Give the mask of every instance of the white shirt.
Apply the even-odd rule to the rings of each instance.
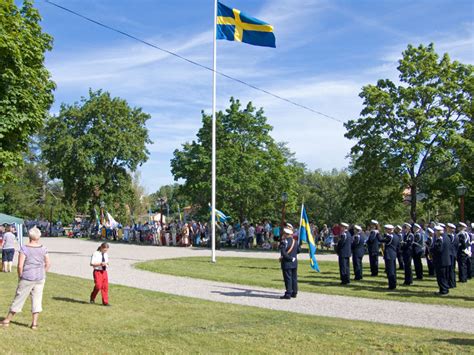
[[[104,262],[107,263],[108,263],[108,254],[106,253],[103,254],[99,251],[95,251],[92,255],[90,264],[99,264],[103,262],[102,259],[102,254],[104,257]],[[94,270],[103,270],[103,267],[101,266],[93,266]]]

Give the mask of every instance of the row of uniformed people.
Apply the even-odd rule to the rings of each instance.
[[[413,281],[411,265],[413,260],[417,280],[423,278],[423,267],[422,260],[423,254],[426,255],[429,275],[434,275],[436,267],[433,238],[435,231],[431,228],[427,228],[428,236],[424,242],[422,227],[417,224],[411,225],[407,223],[402,226],[385,225],[385,232],[382,236],[379,231],[379,223],[375,220],[371,220],[372,227],[366,243],[369,255],[371,271],[372,276],[378,276],[378,262],[379,250],[381,245],[385,262],[385,269],[389,282],[389,289],[394,289],[396,285],[396,260],[398,259],[400,268],[405,270],[405,280],[404,285],[411,285]],[[446,236],[449,240],[449,250],[450,262],[447,277],[450,287],[455,287],[455,264],[458,260],[459,268],[459,282],[465,282],[472,277],[471,267],[473,266],[471,248],[474,243],[474,234],[467,233],[467,225],[461,222],[459,226],[459,234],[455,234],[456,226],[450,223],[446,226],[440,223],[439,227],[447,229]],[[350,259],[352,255],[355,276],[355,280],[362,280],[362,259],[365,253],[365,247],[362,235],[362,230],[358,225],[354,226],[354,236],[348,233],[348,223],[341,223],[341,235],[336,246],[336,251],[339,257],[341,284],[350,284]]]

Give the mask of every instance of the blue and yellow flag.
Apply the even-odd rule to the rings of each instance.
[[[301,241],[308,243],[309,249],[310,260],[310,264],[311,268],[318,272],[320,271],[316,258],[315,253],[316,255],[316,246],[314,236],[312,235],[309,220],[304,205],[302,205],[302,211],[300,225],[300,232],[299,236]]]
[[[217,39],[225,39],[231,41],[235,41],[247,43],[253,45],[271,47],[276,48],[275,37],[273,31],[273,26],[255,18],[249,16],[236,9],[232,9],[218,2],[217,31]]]
[[[230,217],[225,215],[223,212],[217,209],[216,210],[216,221],[224,223],[225,222],[229,219],[230,219]],[[209,203],[209,208],[211,215],[212,215],[212,208],[210,204]],[[212,220],[212,216],[211,217]]]

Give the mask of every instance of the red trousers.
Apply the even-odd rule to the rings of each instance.
[[[106,270],[94,270],[93,275],[95,285],[90,297],[90,298],[93,302],[100,290],[102,298],[102,303],[104,304],[108,304],[108,275]]]

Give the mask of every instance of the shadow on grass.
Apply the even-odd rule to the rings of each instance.
[[[281,270],[281,268],[279,267],[268,267],[250,266],[245,266],[239,265],[238,268],[252,269],[263,270]]]
[[[58,301],[71,303],[84,304],[88,304],[90,303],[82,300],[78,300],[70,298],[64,297],[59,297],[55,296],[51,298],[56,301]]]
[[[269,298],[274,299],[278,298],[282,294],[273,292],[258,290],[248,289],[244,288],[228,287],[221,287],[227,289],[236,290],[234,291],[212,291],[211,293],[219,294],[224,296],[235,297],[244,297],[265,298]]]
[[[11,321],[10,322],[10,326],[11,324],[20,326],[24,327],[29,328],[29,324],[18,322],[13,320]],[[4,322],[2,321],[5,320],[5,317],[1,317],[3,318],[0,318],[0,322]],[[1,326],[0,328],[1,330]]]
[[[474,346],[474,339],[454,338],[451,338],[447,339],[435,339],[435,341],[440,342],[446,342],[453,345],[470,346]]]

